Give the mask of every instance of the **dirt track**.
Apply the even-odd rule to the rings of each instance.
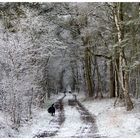
[[[78,101],[77,100],[77,105],[76,107],[79,112],[81,116],[81,121],[82,119],[83,123],[79,130],[78,131],[75,136],[72,137],[83,138],[97,138],[101,137],[97,134],[98,131],[95,120],[95,116],[94,118],[85,107]]]
[[[80,114],[80,119],[81,119],[83,123],[82,123],[80,128],[76,133],[75,131],[75,135],[71,137],[78,138],[97,138],[101,137],[97,134],[98,131],[95,120],[95,117],[89,113],[89,112],[75,97],[75,101],[74,99],[71,100],[72,106],[77,108],[77,110]],[[49,126],[50,130],[47,130],[39,134],[37,134],[33,137],[37,138],[50,137],[54,137],[58,132],[61,128],[61,126],[65,121],[65,116],[64,111],[63,100],[65,96],[63,98],[59,99],[56,103],[58,107],[57,110],[58,112],[56,116],[50,121]]]

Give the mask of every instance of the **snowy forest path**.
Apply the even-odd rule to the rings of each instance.
[[[50,137],[54,137],[56,135],[60,128],[63,123],[64,123],[65,119],[64,111],[63,107],[63,103],[62,102],[65,96],[63,97],[54,103],[60,108],[56,109],[58,110],[58,112],[53,118],[50,122],[49,125],[49,130],[47,130],[41,133],[34,136],[34,138],[41,138]]]
[[[84,107],[84,105],[78,101],[76,95],[71,95],[73,96],[68,95],[65,101],[64,106],[65,114],[66,116],[65,121],[63,125],[55,137],[64,137],[81,138],[97,138],[101,137],[97,134],[98,132],[98,130],[95,119],[96,120],[95,116],[90,114],[88,110]]]
[[[89,112],[77,99],[75,95],[73,99],[68,98],[68,101],[64,103],[63,104],[63,100],[65,97],[64,95],[62,98],[57,100],[55,103],[58,107],[57,109],[57,113],[50,122],[49,125],[49,129],[45,131],[34,136],[34,138],[38,138],[53,137],[65,137],[66,134],[66,137],[81,138],[97,138],[101,137],[97,134],[98,130],[97,126],[95,122],[95,117],[89,113]],[[68,122],[73,124],[74,126],[75,120],[77,120],[76,122],[77,124],[79,120],[80,122],[76,129],[71,126]],[[75,119],[73,118],[74,123],[67,121],[71,118],[66,118],[69,117],[74,117],[74,115],[75,113],[76,117]],[[70,114],[70,112],[69,111],[73,111]],[[65,117],[65,113],[67,114]],[[70,110],[68,111],[67,108],[68,109]],[[71,114],[72,113],[73,115],[71,115]],[[65,121],[66,119],[66,123]],[[65,123],[65,127],[64,125]],[[67,126],[67,130],[66,128]],[[67,107],[66,105],[67,104]]]
[[[77,105],[76,107],[78,111],[80,114],[81,119],[83,123],[80,128],[77,132],[75,136],[72,137],[81,138],[97,138],[101,137],[97,134],[98,130],[97,126],[95,122],[95,117],[92,116],[94,115],[91,115],[87,109],[77,100],[76,101]]]

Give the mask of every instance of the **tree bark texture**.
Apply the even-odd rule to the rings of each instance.
[[[129,95],[129,74],[127,70],[126,69],[127,63],[124,51],[124,49],[121,44],[123,39],[124,39],[124,33],[123,16],[123,3],[121,3],[117,2],[119,3],[114,3],[114,17],[117,30],[118,40],[119,56],[119,67],[118,71],[119,81],[121,85],[123,92],[125,100],[126,108],[128,110],[132,110],[133,108],[133,104]]]

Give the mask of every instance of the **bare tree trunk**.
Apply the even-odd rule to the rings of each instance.
[[[95,98],[101,98],[99,99],[103,98],[102,89],[101,75],[100,74],[98,65],[96,55],[94,58],[94,63],[95,61],[94,66],[97,73],[97,77],[98,81],[97,86],[97,93]]]
[[[129,76],[128,72],[125,72],[124,77],[124,87],[125,85],[124,91],[125,101],[127,109],[127,111],[134,109],[133,108],[133,104],[129,95]]]
[[[137,100],[139,97],[140,87],[139,89],[140,83],[139,79],[140,77],[140,73],[139,68],[137,68],[137,72],[136,85],[136,96]]]
[[[132,110],[133,108],[133,104],[130,98],[129,93],[129,74],[127,70],[125,69],[127,65],[126,59],[125,56],[124,50],[121,45],[121,43],[124,37],[124,29],[122,21],[123,23],[123,14],[122,10],[123,6],[123,3],[115,3],[114,6],[114,17],[117,30],[118,34],[119,52],[119,67],[118,71],[119,81],[121,84],[121,85],[123,92],[125,100],[127,110]]]
[[[72,76],[72,80],[73,78],[72,83],[72,90],[75,91],[76,89],[76,85],[77,83],[75,73],[74,67],[71,63]]]
[[[89,51],[89,49],[90,48],[86,47],[85,52],[85,74],[86,82],[88,90],[88,95],[89,97],[93,97],[93,87],[91,75],[92,75],[91,72],[91,55]]]
[[[112,59],[110,62],[110,96],[108,97],[112,98],[115,97],[115,76],[113,64]]]
[[[28,105],[29,110],[29,114],[28,118],[31,119],[32,117],[31,118],[32,114],[32,109],[33,97],[33,89],[32,87],[31,91],[30,95],[31,93],[30,98]]]
[[[136,71],[137,71],[136,85],[136,98],[138,99],[140,91],[140,79],[139,81],[140,75],[140,66],[138,66]],[[140,1],[138,4],[138,18],[140,18]],[[137,41],[137,51],[139,48],[139,43]]]

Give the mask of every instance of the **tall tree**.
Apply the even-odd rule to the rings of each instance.
[[[122,47],[122,42],[124,38],[124,27],[123,20],[124,16],[123,9],[123,3],[114,3],[114,17],[116,25],[118,37],[118,41],[119,57],[119,68],[117,67],[118,72],[119,80],[120,83],[122,88],[125,100],[125,105],[126,103],[127,110],[132,110],[133,108],[133,104],[129,95],[129,71],[127,69],[127,62],[123,46]]]

